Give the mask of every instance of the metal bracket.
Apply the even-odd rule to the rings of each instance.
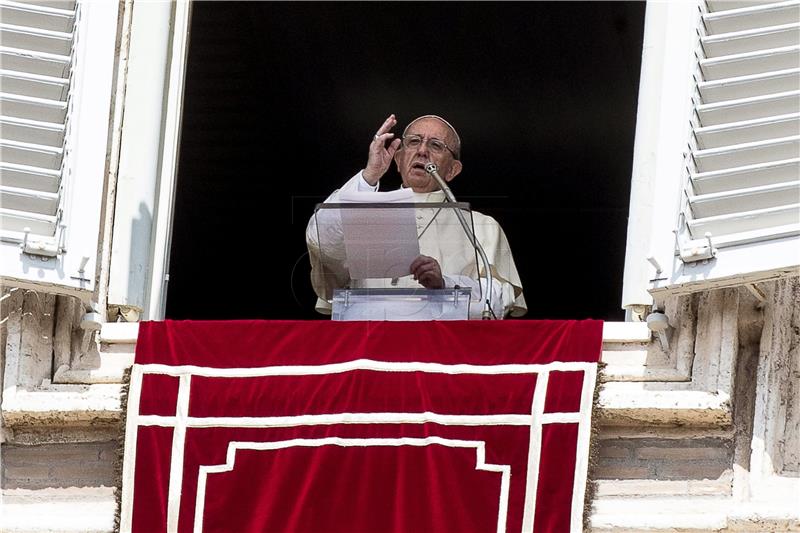
[[[39,240],[34,241],[30,237],[31,228],[25,227],[23,230],[24,235],[22,243],[20,243],[21,253],[38,257],[44,260],[48,260],[64,253],[65,251],[63,243],[66,225],[63,224],[59,226],[55,239]]]
[[[679,249],[679,255],[681,260],[685,263],[690,263],[694,262],[707,261],[715,258],[718,250],[713,246],[711,233],[707,233],[704,235],[706,242],[702,243],[698,241],[693,241],[687,246],[681,246]]]
[[[70,278],[82,282],[90,282],[91,280],[85,276],[85,268],[90,258],[87,256],[82,257],[82,258],[76,273],[77,275],[70,276]]]
[[[745,284],[744,286],[758,301],[756,308],[763,308],[766,304],[767,296],[760,287],[755,284]]]
[[[649,281],[651,284],[655,284],[660,281],[664,281],[668,278],[661,276],[663,270],[660,264],[654,256],[650,255],[645,259],[655,268],[655,277],[650,279]]]

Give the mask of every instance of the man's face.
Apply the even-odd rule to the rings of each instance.
[[[445,142],[450,147],[455,147],[456,140],[451,130],[442,122],[434,118],[425,118],[413,123],[405,133],[406,136],[415,135],[422,137],[423,141],[417,148],[407,148],[403,145],[395,154],[394,158],[403,182],[404,186],[412,188],[414,192],[431,192],[439,189],[435,179],[426,172],[424,166],[431,161],[437,165],[439,174],[448,182],[461,172],[462,166],[460,161],[455,160],[453,155],[448,149],[439,154],[430,151],[428,139],[435,138]]]

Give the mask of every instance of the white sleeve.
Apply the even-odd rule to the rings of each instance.
[[[374,192],[378,191],[379,187],[380,181],[373,186],[368,183],[363,176],[363,170],[356,174],[359,178],[357,184],[357,190],[360,192]]]
[[[320,209],[311,216],[306,229],[306,238],[312,268],[311,275],[312,284],[316,293],[323,302],[331,299],[333,289],[343,285],[349,280],[349,274],[344,265],[346,256],[340,212],[336,209]],[[328,196],[324,203],[339,203],[341,191],[355,191],[364,192],[377,191],[378,187],[369,185],[364,179],[361,170],[341,187]]]
[[[341,221],[338,211],[334,210],[321,210],[312,216],[307,227],[307,240],[315,243],[319,246],[318,235],[321,237],[324,232],[331,242],[339,242],[343,237],[341,227]],[[342,191],[350,191],[369,192],[378,190],[378,185],[374,186],[369,185],[363,177],[363,170],[352,177],[340,188],[336,190],[328,196],[324,203],[338,203]],[[325,231],[319,232],[317,227],[318,223],[324,227]]]

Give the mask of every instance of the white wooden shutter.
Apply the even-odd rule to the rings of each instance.
[[[0,38],[2,59],[0,77],[2,83],[0,157],[3,173],[3,182],[0,191],[0,220],[4,234],[21,234],[26,227],[30,229],[30,239],[42,241],[43,237],[54,238],[58,227],[63,153],[75,14],[74,5],[63,4],[58,8],[4,1],[0,6]]]
[[[693,2],[648,2],[647,6],[623,292],[623,307],[637,315],[653,303],[653,297],[749,283],[800,273],[800,5],[800,0],[773,2],[745,0],[697,0]]]
[[[50,289],[84,295],[94,291],[103,185],[104,181],[117,21],[117,2],[45,0],[18,2],[0,0],[0,168],[3,177],[0,186],[0,253],[3,281],[12,284],[46,286]]]
[[[794,1],[743,6],[739,2],[710,1],[703,17],[703,29],[694,121],[692,153],[685,205],[685,231],[690,239],[701,239],[709,232],[713,246],[721,247],[800,234],[800,2]]]

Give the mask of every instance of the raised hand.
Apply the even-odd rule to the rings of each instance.
[[[444,288],[444,280],[442,275],[440,266],[437,260],[428,256],[420,255],[411,263],[410,268],[411,273],[414,279],[418,281],[424,287],[430,289],[439,289]]]
[[[394,133],[389,132],[396,125],[397,121],[395,115],[391,113],[378,130],[370,144],[369,151],[368,161],[362,175],[367,182],[371,185],[375,186],[389,168],[395,153],[400,146],[401,140],[396,138],[386,147],[386,141],[394,137]]]

